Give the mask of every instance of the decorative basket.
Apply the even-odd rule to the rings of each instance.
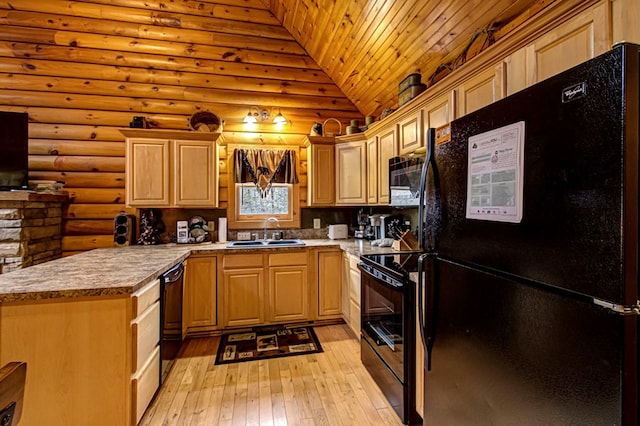
[[[329,137],[338,136],[342,135],[342,123],[338,120],[335,118],[329,118],[323,122],[323,135]],[[339,125],[339,129],[337,134],[332,132],[327,131],[327,123],[330,121],[334,121]]]
[[[200,111],[193,114],[190,119],[190,127],[194,130],[200,132],[214,132],[219,129],[221,122],[220,118],[215,114],[209,111]]]

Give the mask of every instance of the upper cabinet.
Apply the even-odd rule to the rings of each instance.
[[[361,205],[367,203],[366,179],[367,175],[366,141],[363,134],[358,134],[355,138],[349,137],[348,139],[353,141],[336,143],[335,148],[336,188],[336,205]]]
[[[499,65],[488,69],[463,82],[456,90],[457,98],[457,106],[456,119],[477,110],[494,102],[503,98],[505,86],[503,81],[504,77],[504,65],[502,61]]]
[[[377,156],[378,164],[377,183],[378,204],[385,205],[389,205],[389,161],[392,157],[396,156],[398,152],[397,143],[397,129],[395,125],[381,131],[378,135],[378,143]],[[416,122],[414,125],[415,128],[421,127],[421,125]],[[419,135],[416,132],[416,137]]]
[[[424,145],[423,138],[423,110],[418,110],[400,121],[398,125],[398,154],[400,155],[407,154]]]
[[[505,59],[507,89],[505,94],[509,95],[559,73],[607,51],[610,47],[611,24],[608,18],[608,1],[600,3],[580,13],[572,19],[557,26],[530,44],[514,52]]]
[[[126,138],[126,205],[134,207],[199,207],[208,208],[217,207],[218,199],[217,147],[216,141],[220,134],[214,133],[186,132],[139,129],[121,129]]]
[[[454,106],[453,97],[453,93],[449,92],[430,100],[423,109],[423,129],[425,130],[431,128],[437,128],[446,124],[452,121],[454,117],[453,104]],[[427,142],[424,140],[423,145]]]
[[[585,11],[569,21],[559,26],[538,39],[526,48],[526,81],[528,86],[557,74],[603,53],[610,48],[609,41],[610,33],[607,29],[608,6],[606,2],[602,2],[601,4]]]
[[[367,180],[367,204],[374,205],[378,203],[378,193],[377,189],[378,185],[378,143],[377,136],[375,135],[367,139],[366,143],[367,173],[366,182]]]
[[[177,140],[172,142],[173,148],[173,177],[172,181],[174,199],[173,204],[177,207],[216,207],[218,203],[218,190],[216,144],[211,141]]]
[[[130,206],[151,207],[170,205],[170,149],[171,145],[169,139],[126,138],[126,204]]]
[[[306,136],[305,141],[307,160],[307,206],[324,207],[335,205],[335,139],[332,137],[320,137]]]

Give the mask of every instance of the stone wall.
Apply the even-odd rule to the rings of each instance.
[[[29,200],[3,199],[8,197],[0,195],[0,274],[41,263],[61,257],[62,252],[61,241],[62,204],[66,197],[58,196],[39,196],[32,193],[34,201]]]

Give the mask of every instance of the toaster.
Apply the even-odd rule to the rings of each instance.
[[[340,239],[348,239],[348,226],[345,224],[337,224],[333,225],[328,225],[328,238],[333,240]]]

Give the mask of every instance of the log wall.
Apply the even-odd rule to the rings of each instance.
[[[210,0],[170,2],[139,0],[48,1],[18,0],[0,0],[0,110],[28,112],[30,121],[29,179],[61,180],[70,196],[70,203],[63,213],[62,249],[65,254],[112,245],[112,219],[124,206],[124,139],[118,128],[127,127],[133,116],[145,116],[153,128],[188,130],[190,116],[200,110],[211,110],[224,120],[224,130],[235,143],[248,137],[242,120],[251,106],[280,110],[292,123],[276,131],[271,124],[258,124],[251,132],[250,139],[299,144],[314,122],[336,117],[346,126],[351,119],[363,120],[361,114],[272,14],[261,0]]]

